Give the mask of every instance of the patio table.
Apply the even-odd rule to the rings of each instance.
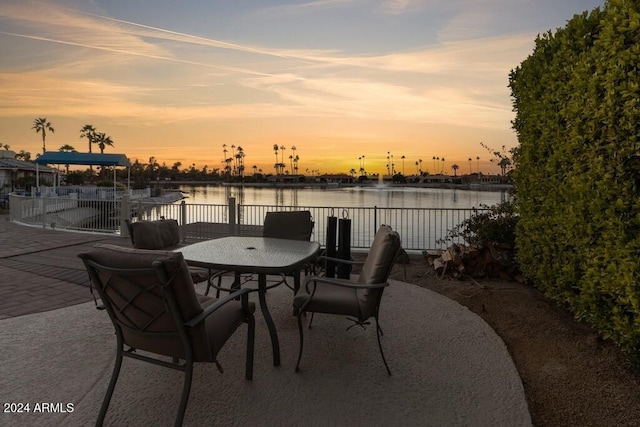
[[[296,273],[309,261],[316,257],[320,250],[320,243],[314,242],[260,237],[233,236],[204,241],[180,248],[175,250],[182,253],[188,265],[220,270],[229,270],[238,273],[252,273],[258,275],[258,292],[260,306],[269,331],[272,344],[274,366],[280,366],[280,353],[277,332],[266,302],[267,281],[266,276],[271,274]]]

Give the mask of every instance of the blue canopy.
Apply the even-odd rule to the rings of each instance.
[[[88,153],[70,152],[48,151],[39,157],[34,161],[38,164],[92,165],[107,166],[130,166],[129,159],[123,154],[110,154]]]

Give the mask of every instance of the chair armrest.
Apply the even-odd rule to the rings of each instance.
[[[389,286],[388,282],[372,284],[360,284],[344,280],[322,277],[309,277],[305,282],[305,288],[308,292],[310,282],[323,283],[335,286],[357,289],[374,289],[381,288]]]
[[[229,302],[235,300],[239,297],[242,297],[241,300],[243,310],[248,311],[248,298],[247,294],[250,292],[250,288],[244,288],[232,293],[231,293],[220,299],[208,307],[199,314],[191,319],[184,322],[185,326],[190,328],[195,326],[204,320],[205,318],[218,309]]]
[[[363,262],[357,262],[352,260],[330,257],[322,255],[322,256],[317,257],[318,262],[319,261],[324,260],[339,263],[351,265],[361,265],[365,263]]]

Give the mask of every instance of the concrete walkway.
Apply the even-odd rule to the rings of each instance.
[[[285,286],[269,291],[268,302],[280,337],[282,366],[273,368],[270,358],[270,344],[262,316],[257,312],[255,380],[244,381],[243,359],[246,333],[238,331],[218,356],[226,372],[220,374],[214,365],[199,364],[196,370],[184,425],[305,425],[528,426],[531,422],[521,381],[503,342],[485,322],[462,306],[432,291],[395,281],[385,292],[380,317],[384,331],[383,344],[393,375],[388,377],[379,355],[374,330],[346,329],[349,323],[337,316],[317,316],[306,338],[301,372],[293,373],[298,346],[296,319],[291,314],[291,293]],[[87,276],[77,254],[100,242],[130,245],[127,238],[47,230],[10,223],[6,216],[0,216],[0,354],[0,386],[4,403],[31,403],[31,413],[0,413],[0,426],[60,425],[79,426],[94,424],[111,373],[115,343],[112,326],[105,312],[96,310],[87,286]],[[176,412],[182,384],[181,373],[126,359],[106,420],[106,425],[171,425]],[[71,404],[73,411],[51,413],[33,412],[35,403]]]

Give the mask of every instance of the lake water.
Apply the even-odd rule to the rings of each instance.
[[[503,191],[483,191],[431,188],[393,187],[382,186],[370,187],[302,188],[249,187],[229,186],[180,186],[179,189],[188,197],[186,202],[196,204],[227,204],[228,197],[235,197],[237,203],[245,205],[264,205],[290,207],[311,206],[341,207],[420,208],[448,208],[465,209],[487,205],[491,206],[507,199],[507,193]]]
[[[213,222],[228,222],[227,209],[219,209],[211,215],[205,205],[227,205],[229,197],[234,197],[237,204],[245,206],[239,212],[239,223],[250,225],[261,225],[266,211],[309,208],[315,223],[314,239],[324,244],[326,240],[327,217],[334,216],[351,221],[351,247],[368,248],[379,225],[384,224],[390,225],[401,234],[404,248],[413,250],[443,247],[442,240],[450,230],[473,213],[472,208],[480,208],[484,205],[491,206],[505,200],[509,196],[503,191],[482,191],[435,188],[393,187],[388,186],[374,187],[282,188],[268,187],[214,186],[180,186],[179,188],[187,198],[184,202],[195,205],[188,215],[190,221]]]

